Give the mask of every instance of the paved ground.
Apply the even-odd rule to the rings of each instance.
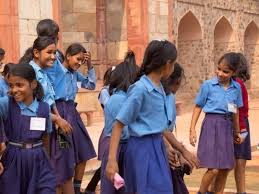
[[[256,144],[259,143],[259,100],[254,100],[250,102],[250,114],[249,116],[251,132],[251,139],[253,147],[253,160],[248,162],[246,178],[247,178],[247,190],[249,194],[259,194],[259,150],[256,152]],[[191,119],[191,112],[192,106],[183,106],[185,110],[182,110],[182,114],[177,117],[177,129],[176,134],[177,138],[183,142],[187,147],[195,153],[197,148],[198,147],[193,147],[189,145],[188,135],[189,127]],[[198,169],[200,170],[194,170],[190,176],[185,176],[186,183],[190,191],[197,191],[200,183],[201,178],[205,170]],[[88,128],[89,133],[94,143],[96,150],[97,150],[98,139],[103,127],[103,122],[94,123],[94,124]],[[233,173],[231,173],[228,178],[228,181],[225,190],[230,194],[235,193],[235,184],[233,176]],[[97,168],[99,164],[96,159],[89,162],[86,168],[86,171]],[[89,178],[86,172],[83,182],[83,188],[87,183]],[[199,127],[201,123],[203,116],[203,114],[199,120],[197,127],[197,134],[199,134]]]

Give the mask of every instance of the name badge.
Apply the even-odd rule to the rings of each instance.
[[[32,117],[30,121],[30,130],[43,131],[45,131],[46,127],[46,118]]]
[[[80,88],[81,88],[81,86],[82,82],[77,82],[77,87]]]
[[[237,105],[232,103],[228,103],[228,111],[233,113],[237,113]]]

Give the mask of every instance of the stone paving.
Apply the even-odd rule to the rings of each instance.
[[[253,158],[250,162],[248,160],[246,177],[247,183],[247,190],[248,194],[259,194],[259,150],[256,150],[256,146],[259,141],[259,131],[258,129],[259,125],[259,121],[258,117],[259,113],[259,100],[250,102],[250,109],[249,116],[251,131],[251,138],[253,153],[252,152]],[[178,139],[184,143],[186,147],[187,147],[195,153],[197,148],[198,147],[193,147],[189,145],[188,135],[188,131],[191,119],[191,111],[192,107],[186,107],[187,112],[180,114],[177,118],[177,128],[176,135]],[[194,194],[197,190],[199,186],[202,176],[204,173],[203,169],[193,170],[193,173],[185,178],[186,183],[190,191]],[[95,149],[97,150],[99,136],[102,130],[103,126],[103,122],[98,122],[89,127],[87,127],[90,135],[94,143]],[[225,191],[229,194],[235,193],[235,184],[234,179],[233,172],[231,172],[228,177],[228,181],[227,182]],[[88,162],[86,169],[86,171],[98,168],[100,163],[94,159]],[[89,178],[86,173],[84,177],[82,187],[85,188]],[[198,130],[202,120],[202,115],[197,124],[197,133],[199,136],[199,130]]]

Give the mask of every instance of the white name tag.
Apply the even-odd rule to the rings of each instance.
[[[81,86],[82,82],[77,82],[77,87],[80,88],[81,88]]]
[[[46,127],[46,118],[32,117],[30,121],[30,130],[43,131],[45,131]]]
[[[232,103],[228,103],[228,111],[233,113],[237,113],[237,105]]]

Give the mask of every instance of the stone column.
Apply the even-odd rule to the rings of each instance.
[[[96,34],[97,52],[97,58],[100,64],[106,66],[107,64],[107,48],[106,25],[106,1],[104,0],[97,0],[96,3]]]
[[[140,64],[142,60],[146,45],[147,45],[148,41],[148,19],[147,0],[141,0],[143,1],[135,0],[126,0],[125,2],[126,6],[127,20],[127,27],[128,45],[129,49],[133,50],[135,52],[136,56],[137,64]]]
[[[52,8],[53,16],[53,20],[58,23],[60,29],[59,36],[58,48],[62,50],[63,50],[62,37],[62,32],[61,28],[62,30],[61,14],[61,1],[59,0],[52,0]]]
[[[0,35],[1,33],[0,40],[0,47],[4,49],[6,52],[4,63],[11,62],[17,62],[19,57],[20,57],[19,52],[19,35],[18,30],[19,32],[18,13],[18,1],[16,0],[0,0]]]

